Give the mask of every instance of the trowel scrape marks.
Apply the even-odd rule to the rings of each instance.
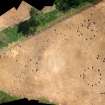
[[[81,75],[80,73],[80,77],[84,82],[85,83],[90,87],[94,87],[98,86],[103,85],[102,82],[103,77],[102,72],[102,71],[104,71],[99,68],[95,66],[88,66],[88,67],[83,69]]]
[[[80,24],[79,22],[77,29],[76,30],[78,37],[82,38],[86,41],[94,40],[96,37],[96,33],[97,31],[96,26],[96,22],[94,21],[90,18],[85,18],[87,19],[83,19],[81,22]],[[85,35],[85,33],[86,33],[86,34]]]

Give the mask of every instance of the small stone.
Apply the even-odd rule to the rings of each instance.
[[[38,70],[39,69],[36,69],[36,73]]]

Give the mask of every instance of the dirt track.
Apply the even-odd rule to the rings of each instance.
[[[0,54],[0,88],[14,95],[18,95],[20,96],[32,98],[45,97],[49,98],[49,100],[57,102],[62,105],[105,105],[105,0],[97,5],[86,10],[72,17],[57,24],[43,32],[24,42],[19,44],[13,48],[7,51]]]

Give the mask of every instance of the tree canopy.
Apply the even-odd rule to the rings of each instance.
[[[74,8],[85,2],[93,2],[97,0],[55,0],[55,4],[57,9],[61,11],[65,11],[64,12],[70,9],[70,8]]]

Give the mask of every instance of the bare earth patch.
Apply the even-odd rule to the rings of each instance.
[[[35,36],[28,40],[27,40],[8,50],[0,53],[0,90],[4,90],[10,93],[10,94],[35,99],[41,97],[46,97],[51,101],[57,102],[60,105],[105,105],[105,1],[104,1],[84,11],[57,24],[43,32]]]

